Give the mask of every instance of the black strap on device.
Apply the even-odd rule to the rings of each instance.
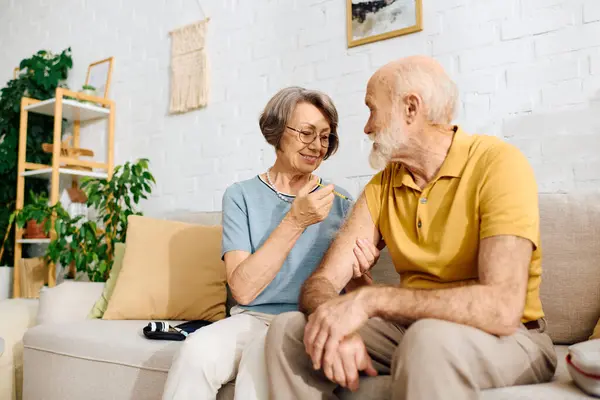
[[[143,328],[144,335],[149,339],[156,340],[160,340],[183,341],[190,334],[200,328],[211,324],[212,322],[204,320],[196,320],[192,321],[188,321],[172,327],[167,321],[157,321],[149,322],[148,325]]]

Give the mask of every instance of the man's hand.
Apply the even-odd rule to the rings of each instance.
[[[311,357],[315,369],[320,369],[321,365],[322,357],[325,351],[335,353],[342,339],[358,330],[369,318],[366,305],[365,296],[365,287],[350,293],[330,300],[318,307],[317,310],[308,317],[308,322],[305,328],[304,342],[306,351]]]
[[[341,340],[341,342],[336,351],[332,352],[326,351],[323,360],[323,370],[328,379],[335,383],[348,388],[352,391],[356,391],[359,387],[359,371],[363,371],[370,376],[376,376],[377,372],[372,365],[372,361],[367,352],[364,342],[357,332]]]

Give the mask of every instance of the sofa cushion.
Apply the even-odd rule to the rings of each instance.
[[[99,297],[103,290],[104,284],[100,282],[79,282],[71,280],[66,280],[56,286],[51,288],[45,287],[40,291],[39,308],[37,315],[37,324],[57,323],[61,323],[85,319],[94,303]]]
[[[89,319],[59,324],[47,324],[34,327],[28,330],[23,339],[25,350],[25,373],[27,384],[24,388],[24,399],[41,399],[52,400],[75,399],[102,400],[106,399],[119,400],[160,400],[172,359],[182,342],[172,341],[149,340],[143,336],[142,329],[148,322],[144,320],[112,320]],[[224,398],[233,398],[233,385],[229,384],[220,391],[217,400]],[[172,321],[173,326],[183,321]],[[69,384],[57,384],[57,382],[69,382]]]
[[[139,216],[130,216],[129,220],[126,243],[126,249],[122,267],[113,293],[102,319],[131,319],[204,320],[215,321],[225,317],[226,288],[225,283],[225,268],[220,258],[221,226],[205,226],[153,219]]]
[[[88,318],[102,318],[115,287],[118,276],[120,273],[125,251],[125,243],[116,243],[114,247],[113,262],[109,277],[104,286],[103,292],[90,311]]]
[[[157,370],[166,372],[170,367],[172,358],[181,342],[154,340],[146,339],[141,330],[149,321],[141,320],[110,320],[88,319],[60,324],[48,324],[36,326],[28,330],[23,339],[24,346],[28,348],[57,353],[72,357],[84,358],[93,362],[100,362],[118,364],[143,369]],[[173,325],[180,323],[174,320]]]
[[[600,194],[560,194],[540,194],[541,237],[543,274],[540,293],[544,311],[548,322],[548,332],[555,343],[570,344],[586,340],[591,334],[600,314]]]

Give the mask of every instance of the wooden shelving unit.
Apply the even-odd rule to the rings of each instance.
[[[49,198],[52,206],[59,201],[59,181],[60,175],[70,175],[75,178],[85,176],[100,178],[110,178],[113,172],[114,164],[114,143],[115,105],[113,101],[102,97],[91,96],[61,88],[57,88],[55,98],[43,101],[24,97],[21,102],[20,129],[18,156],[18,168],[16,209],[22,209],[24,205],[25,178],[49,179],[50,183],[50,193]],[[77,157],[66,157],[61,155],[62,124],[63,120],[73,121],[73,147],[80,147],[80,133],[81,123],[103,119],[108,119],[107,140],[107,162],[99,162],[82,160]],[[51,165],[36,164],[26,162],[27,126],[29,112],[53,116],[54,122]],[[13,297],[21,297],[20,278],[20,262],[22,255],[22,244],[49,243],[51,239],[23,239],[23,230],[17,228],[15,234]],[[56,270],[55,265],[50,265],[48,269],[48,286],[53,287],[56,283]],[[93,168],[91,171],[68,168],[64,165]],[[55,232],[51,231],[51,238],[55,238]],[[88,101],[92,103],[84,103],[80,101]],[[66,96],[76,99],[66,99]]]

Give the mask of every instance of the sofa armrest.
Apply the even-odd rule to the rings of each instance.
[[[52,288],[43,288],[40,293],[39,304],[39,309],[37,319],[37,324],[58,323],[68,322],[86,319],[87,316],[97,300],[100,298],[105,284],[101,282],[87,282],[65,281],[64,282]]]
[[[0,357],[0,399],[21,399],[23,356],[22,358],[23,349],[22,338],[25,332],[31,327],[35,325],[37,311],[39,303],[37,299],[9,299],[0,301],[0,336],[4,341],[4,352]]]

